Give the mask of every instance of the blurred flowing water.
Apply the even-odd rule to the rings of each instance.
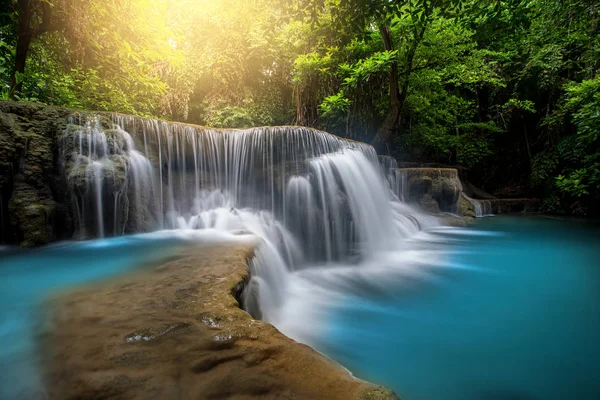
[[[588,222],[517,217],[495,217],[482,220],[473,227],[465,229],[439,229],[431,235],[444,239],[435,246],[442,252],[436,262],[420,268],[422,273],[387,287],[385,291],[368,291],[380,279],[374,275],[353,285],[334,302],[319,304],[318,319],[309,319],[316,314],[307,311],[308,316],[295,314],[295,318],[305,323],[324,324],[319,335],[308,337],[308,342],[352,371],[356,376],[391,387],[404,399],[435,400],[553,400],[565,399],[600,400],[600,224]]]

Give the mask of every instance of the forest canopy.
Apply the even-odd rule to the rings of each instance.
[[[599,4],[592,0],[471,1],[467,0],[168,0],[0,0],[0,98],[44,103],[77,109],[114,111],[218,127],[241,127],[292,124],[316,127],[338,135],[374,143],[381,154],[391,154],[401,161],[454,165],[469,173],[469,180],[503,197],[542,196],[544,212],[591,214],[600,198],[600,66]]]

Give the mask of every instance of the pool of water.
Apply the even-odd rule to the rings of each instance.
[[[494,217],[481,220],[473,227],[457,229],[442,228],[422,235],[398,250],[375,258],[360,268],[346,266],[299,271],[290,277],[286,291],[289,304],[284,308],[286,317],[278,326],[284,333],[308,343],[348,368],[357,376],[392,388],[405,400],[555,400],[562,399],[598,400],[600,395],[600,225],[594,223],[540,218]],[[29,251],[0,248],[0,377],[0,399],[43,398],[36,344],[36,330],[43,319],[44,303],[48,296],[71,287],[112,277],[171,254],[190,241],[218,241],[232,239],[227,235],[210,231],[171,231],[103,240],[64,243]]]
[[[28,250],[5,248],[0,249],[0,343],[0,399],[26,399],[43,398],[43,392],[38,369],[38,359],[39,353],[36,349],[36,331],[43,319],[43,303],[50,295],[64,289],[89,282],[108,278],[138,267],[151,260],[169,256],[182,242],[180,238],[158,235],[140,235],[95,241],[62,243],[40,249]]]
[[[391,387],[404,400],[544,400],[565,399],[600,400],[600,226],[596,223],[539,218],[493,217],[482,220],[471,228],[440,230],[433,235],[443,239],[439,245],[443,252],[439,260],[455,268],[433,268],[420,279],[414,279],[384,296],[376,294],[349,295],[320,311],[327,331],[311,344],[352,371],[356,376]]]

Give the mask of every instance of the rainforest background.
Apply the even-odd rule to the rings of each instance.
[[[402,163],[454,165],[476,185],[499,197],[541,197],[543,213],[598,215],[600,196],[600,67],[599,3],[589,0],[480,1],[460,0],[180,0],[0,0],[0,99],[36,102],[76,109],[113,111],[216,127],[238,128],[267,125],[302,125],[322,129],[341,136],[373,143],[381,154],[392,155]]]

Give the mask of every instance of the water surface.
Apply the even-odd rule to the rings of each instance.
[[[471,229],[441,230],[436,234],[449,242],[440,246],[448,252],[439,259],[454,268],[433,268],[424,277],[399,286],[391,295],[348,295],[339,303],[321,311],[328,326],[327,332],[312,344],[348,368],[359,377],[391,387],[405,400],[555,400],[563,399],[600,400],[600,230],[598,224],[542,218],[493,217],[481,221]]]
[[[43,321],[44,301],[53,294],[65,289],[90,282],[108,278],[136,268],[152,260],[167,256],[173,252],[181,241],[177,238],[158,235],[140,235],[126,237],[80,242],[62,243],[39,249],[25,250],[6,248],[0,249],[0,343],[0,399],[4,400],[44,398],[38,362],[41,354],[36,347],[36,339],[37,331]]]
[[[600,230],[597,224],[541,218],[494,217],[482,220],[473,227],[461,229],[441,228],[397,244],[395,251],[383,252],[359,265],[324,265],[291,273],[285,284],[286,301],[281,307],[282,318],[274,323],[285,333],[310,344],[339,362],[359,377],[391,387],[404,399],[435,400],[553,400],[573,398],[584,400],[600,400]],[[5,345],[0,348],[0,399],[38,398],[43,396],[37,359],[41,352],[36,349],[36,330],[43,319],[43,305],[48,296],[70,287],[115,276],[172,253],[190,237],[203,240],[224,240],[222,232],[187,230],[83,242],[73,242],[25,252],[0,248],[0,339]]]

